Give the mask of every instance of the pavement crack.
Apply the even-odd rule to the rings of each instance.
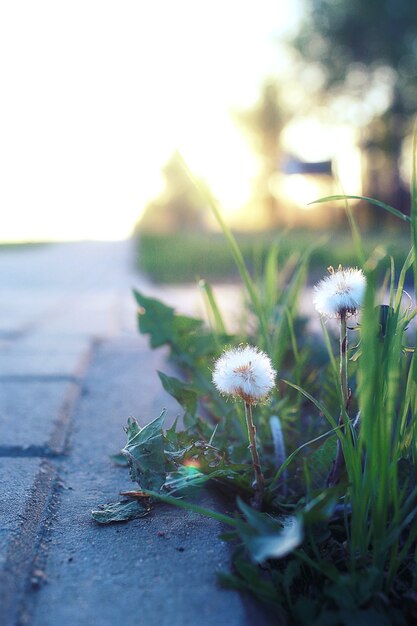
[[[26,623],[24,606],[26,602],[25,598],[31,575],[37,565],[37,555],[48,525],[51,519],[51,506],[54,505],[53,500],[54,489],[57,482],[57,470],[52,464],[45,460],[41,464],[33,485],[21,522],[20,529],[10,541],[4,564],[0,572],[0,623],[4,626],[15,626]]]
[[[42,375],[24,374],[11,374],[9,375],[0,375],[0,381],[3,382],[71,382],[77,384],[82,384],[82,379],[78,376],[55,374]]]
[[[0,458],[37,458],[35,457],[44,458],[57,458],[64,455],[62,451],[57,451],[48,447],[40,446],[30,446],[26,447],[12,446],[0,446]]]

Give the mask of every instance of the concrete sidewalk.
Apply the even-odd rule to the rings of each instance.
[[[146,519],[101,528],[92,521],[89,512],[99,504],[118,499],[118,491],[133,487],[126,470],[113,467],[108,457],[124,445],[123,425],[131,414],[144,424],[166,407],[171,421],[180,411],[174,400],[162,390],[156,370],[169,372],[164,351],[150,351],[144,338],[136,333],[135,306],[130,292],[133,285],[151,295],[159,295],[174,304],[175,292],[161,294],[144,277],[133,273],[130,242],[98,243],[80,242],[0,253],[0,463],[3,492],[0,504],[0,626],[34,625],[39,626],[85,626],[190,625],[210,626],[227,623],[231,626],[268,623],[265,616],[238,594],[218,589],[214,571],[229,568],[229,547],[216,538],[222,529],[216,521],[204,519],[184,511],[160,506]],[[195,300],[181,296],[180,308],[191,314]]]

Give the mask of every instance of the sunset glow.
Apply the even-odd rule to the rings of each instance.
[[[248,106],[258,97],[260,83],[280,65],[275,37],[293,26],[297,18],[297,3],[276,3],[269,0],[246,4],[235,1],[194,3],[190,0],[143,2],[139,1],[79,0],[69,3],[44,0],[35,3],[20,1],[2,4],[0,11],[0,49],[3,60],[0,75],[4,96],[0,104],[0,166],[2,171],[0,240],[74,239],[118,239],[128,235],[148,200],[161,189],[160,168],[177,148],[197,174],[204,176],[226,208],[234,209],[247,199],[256,167],[249,146],[231,120],[230,109]]]

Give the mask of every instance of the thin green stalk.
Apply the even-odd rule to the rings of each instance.
[[[336,568],[332,568],[328,567],[329,564],[326,560],[325,565],[327,567],[320,567],[319,563],[309,557],[306,552],[300,549],[293,552],[294,556],[302,561],[306,564],[312,569],[316,571],[330,580],[335,583],[339,582],[339,575],[336,571]]]
[[[412,590],[415,591],[417,590],[417,569],[415,566],[414,570],[412,584]],[[417,563],[417,543],[414,552],[414,563]]]
[[[398,281],[397,287],[396,294],[393,305],[394,309],[398,309],[401,304],[401,302],[403,295],[405,280],[407,271],[414,265],[415,261],[415,254],[414,247],[412,247],[406,258],[402,267]]]
[[[345,426],[348,422],[349,392],[348,382],[347,337],[347,316],[346,311],[342,311],[340,315],[339,363],[339,378],[341,401],[341,407],[339,421],[339,425],[343,430],[343,434],[348,434]],[[338,439],[336,453],[333,467],[328,478],[328,486],[335,486],[339,481],[343,466],[346,462],[343,449],[347,450],[352,447],[353,441],[349,442],[347,437],[342,437]],[[329,342],[328,336],[326,331],[325,338],[329,352],[332,353]]]
[[[283,379],[281,380],[287,384],[301,393],[315,405],[319,411],[319,412],[323,414],[330,424],[336,433],[340,429],[336,421],[326,407],[305,390],[297,385],[287,380]]]
[[[226,330],[222,315],[220,311],[212,289],[210,284],[206,281],[202,279],[198,283],[199,286],[203,293],[205,297],[206,302],[206,306],[208,314],[212,319],[212,325],[214,330],[217,334],[221,334],[225,335],[227,331]]]
[[[340,363],[338,367],[338,365],[335,357],[333,353],[333,348],[329,334],[323,318],[321,318],[321,325],[327,351],[334,379],[335,384],[335,388],[337,392],[339,402],[341,409],[345,406],[341,389],[340,380]]]
[[[412,241],[412,245],[415,253],[414,256],[413,268],[414,274],[414,289],[416,301],[417,301],[417,121],[416,123],[413,138],[413,149],[412,170],[411,193],[411,221]]]
[[[315,204],[327,202],[332,202],[340,200],[353,199],[366,201],[376,206],[385,210],[405,222],[410,223],[411,221],[410,217],[404,214],[398,210],[391,206],[385,203],[366,196],[350,195],[334,195],[318,199],[308,204]]]
[[[249,442],[249,448],[251,453],[255,476],[255,479],[253,484],[254,490],[254,495],[253,504],[254,508],[259,509],[261,508],[265,484],[265,482],[260,463],[256,441],[256,429],[253,420],[251,403],[245,401],[245,414],[247,426]]]
[[[348,372],[347,365],[348,367],[347,356],[347,330],[346,311],[342,311],[340,319],[340,381],[342,394],[343,404],[346,408],[348,401]]]
[[[302,444],[297,448],[288,456],[286,460],[281,466],[276,473],[269,484],[269,488],[273,488],[275,484],[296,456],[305,448],[331,435],[336,433],[338,430],[340,431],[342,427],[337,425],[336,427]]]
[[[143,490],[144,493],[162,502],[181,508],[215,519],[220,522],[236,528],[239,527],[239,521],[235,519],[225,515],[189,502],[178,499],[168,495],[164,495],[151,490]]]
[[[264,344],[262,347],[269,350],[270,341],[267,320],[260,299],[253,282],[246,267],[245,261],[237,243],[230,229],[224,220],[217,202],[209,191],[192,173],[183,160],[183,166],[188,176],[196,188],[208,204],[221,228],[225,237],[229,244],[231,252],[239,272],[244,283],[255,312],[259,320],[260,328]]]
[[[352,237],[353,242],[358,263],[363,267],[366,259],[364,247],[362,239],[356,222],[348,201],[348,199],[345,195],[345,210],[348,220],[351,231]],[[344,194],[344,190],[342,185],[340,179],[338,179],[338,183],[341,189],[343,196]]]

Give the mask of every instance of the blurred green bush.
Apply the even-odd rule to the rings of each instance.
[[[162,234],[142,233],[137,239],[137,267],[148,274],[157,283],[175,283],[194,282],[201,278],[216,282],[234,280],[238,274],[230,250],[225,241],[223,234],[210,232],[189,232],[185,233]],[[336,232],[323,232],[323,244],[312,252],[310,262],[310,281],[320,277],[329,265],[355,265],[355,254],[350,233]],[[268,251],[272,244],[277,238],[277,233],[234,233],[240,248],[251,273],[255,275],[261,271]],[[381,232],[369,234],[364,241],[366,253],[370,254],[377,246],[384,248],[388,255],[393,255],[396,267],[400,267],[405,260],[409,246],[408,238],[398,232],[394,234]],[[313,236],[311,232],[298,230],[281,234],[278,249],[278,262],[285,263],[292,255],[295,261],[310,246]],[[317,238],[316,232],[313,239]]]

